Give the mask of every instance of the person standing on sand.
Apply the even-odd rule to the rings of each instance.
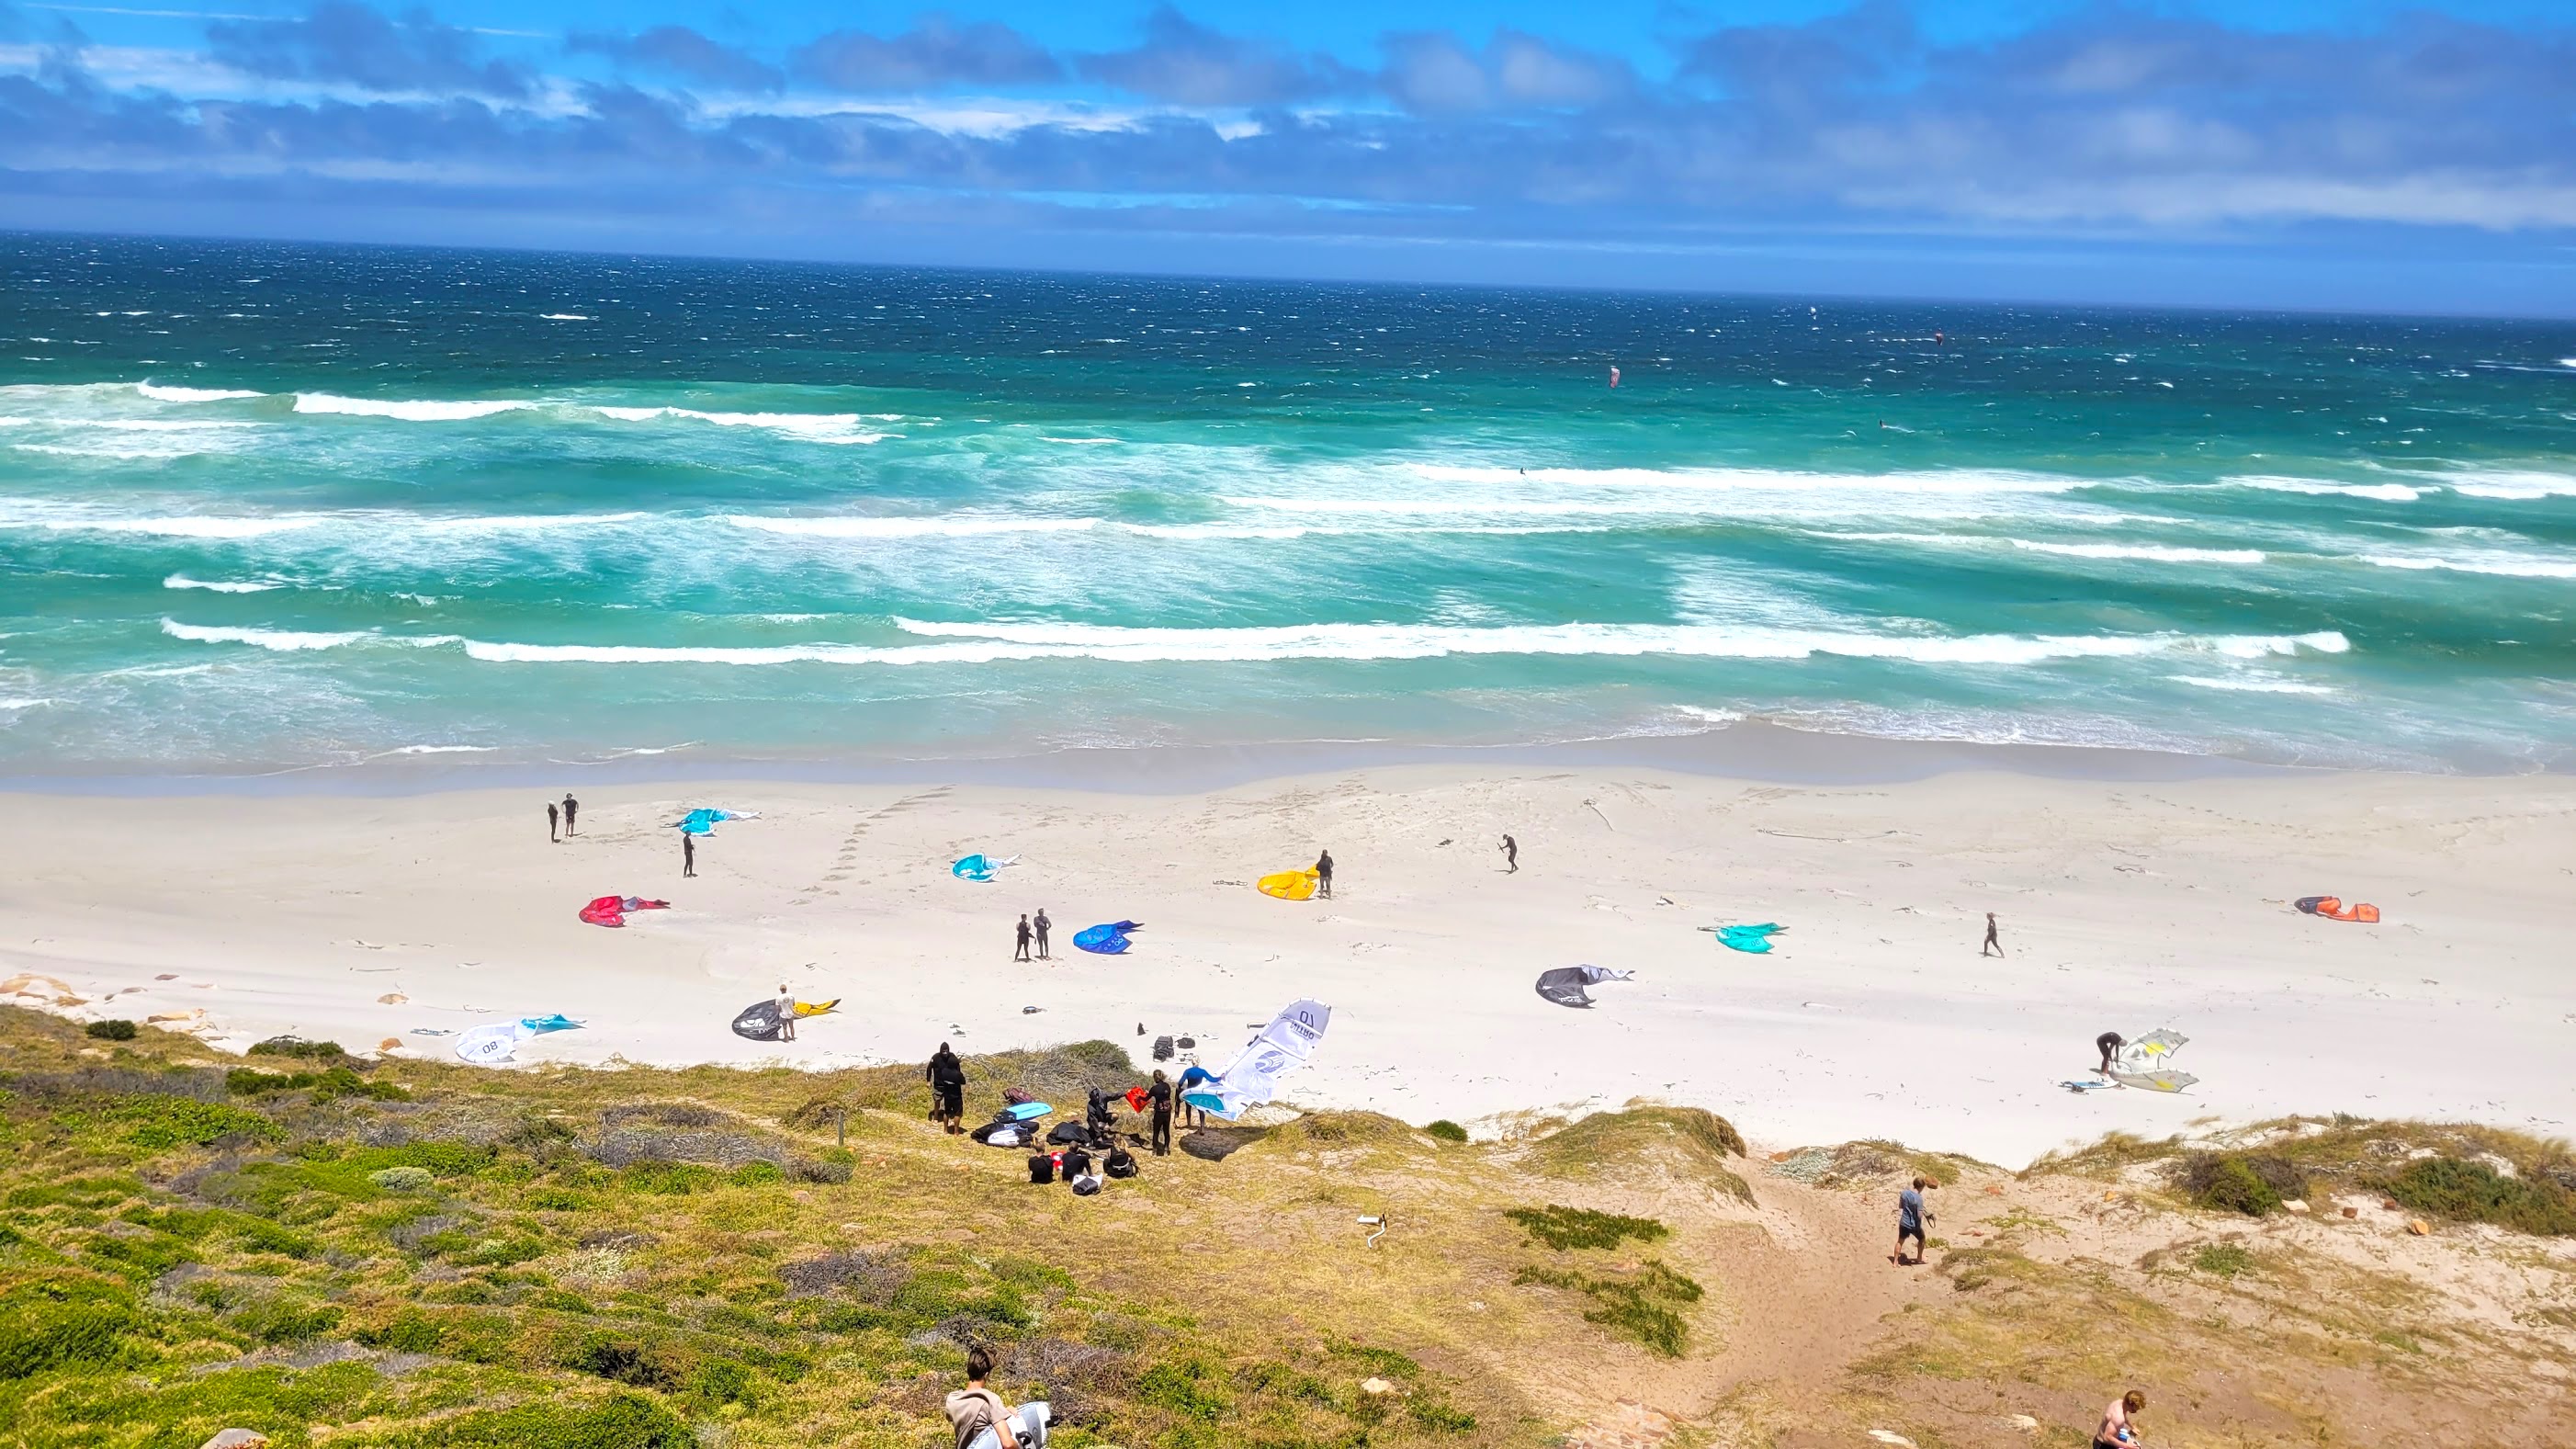
[[[995,1367],[990,1350],[978,1344],[968,1350],[967,1361],[968,1388],[947,1394],[943,1406],[954,1431],[956,1449],[1043,1449],[1053,1411],[1045,1400],[1029,1400],[1015,1411],[984,1385]]]
[[[962,1131],[962,1097],[966,1079],[961,1062],[955,1055],[947,1042],[943,1041],[925,1068],[925,1076],[934,1093],[933,1118],[944,1123],[947,1132],[953,1135]]]
[[[783,982],[779,987],[777,1008],[782,1030],[781,1041],[792,1042],[796,1039],[795,1023],[797,1019],[795,998],[790,987]]]
[[[1168,1155],[1171,1148],[1173,1089],[1164,1071],[1157,1069],[1152,1073],[1152,1081],[1147,1092],[1150,1109],[1151,1139],[1152,1151],[1158,1156]]]
[[[1333,896],[1333,885],[1334,863],[1328,849],[1321,853],[1317,862],[1313,868],[1319,879],[1319,896],[1328,899]]]
[[[1042,906],[1036,914],[1032,923],[1035,933],[1036,953],[1037,959],[1050,959],[1049,934],[1052,923]]]
[[[562,801],[562,811],[564,832],[567,837],[577,832],[577,820],[578,802],[569,791]]]
[[[684,831],[681,835],[683,847],[683,878],[695,878],[694,860],[695,849],[693,836]]]
[[[560,830],[559,807],[550,800],[545,807],[549,825],[550,843],[560,843]]]
[[[1981,957],[1989,955],[2001,957],[2005,954],[1999,943],[1998,924],[1995,912],[1985,912],[1986,929],[1980,953]]]
[[[2101,1055],[2101,1064],[2097,1072],[2106,1076],[2111,1073],[2116,1055],[2125,1044],[2123,1037],[2115,1031],[2102,1033],[2095,1041]]]
[[[1187,1094],[1192,1087],[1214,1080],[1214,1075],[1202,1066],[1192,1065],[1183,1071],[1178,1083],[1179,1109],[1183,1127],[1204,1127],[1206,1122],[1205,1110],[1188,1101]]]
[[[2146,1398],[2142,1391],[2133,1389],[2107,1406],[2092,1442],[2093,1449],[2140,1449],[2140,1442],[2134,1434],[2134,1416],[2145,1408]]]
[[[1026,962],[1031,960],[1031,946],[1033,931],[1029,916],[1023,912],[1017,924],[1014,962]]]
[[[1517,873],[1517,843],[1513,836],[1507,833],[1502,836],[1500,850],[1507,856],[1507,873]]]
[[[1926,1178],[1917,1175],[1912,1181],[1911,1187],[1900,1193],[1897,1208],[1897,1238],[1892,1260],[1898,1266],[1909,1266],[1904,1250],[1905,1241],[1910,1237],[1916,1242],[1917,1252],[1913,1264],[1920,1265],[1926,1252],[1925,1225],[1934,1218],[1925,1205],[1923,1193],[1934,1185]]]

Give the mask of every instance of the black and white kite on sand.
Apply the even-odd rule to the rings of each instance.
[[[1589,1008],[1595,1003],[1586,990],[1587,986],[1609,981],[1625,981],[1633,978],[1633,972],[1617,971],[1592,965],[1551,969],[1541,974],[1536,983],[1537,994],[1554,1004],[1576,1008]]]
[[[776,1000],[764,1000],[747,1007],[732,1020],[731,1028],[735,1034],[749,1040],[760,1041],[776,1041],[784,1039],[785,1021]]]
[[[2158,1029],[2124,1045],[2109,1074],[2110,1078],[2125,1087],[2164,1092],[2178,1092],[2196,1083],[2198,1078],[2191,1074],[2172,1070],[2166,1065],[2174,1053],[2188,1043],[2188,1038],[2169,1029]]]
[[[1281,1009],[1222,1072],[1195,1083],[1188,1073],[1183,1076],[1183,1101],[1230,1121],[1237,1120],[1245,1109],[1276,1099],[1280,1079],[1303,1067],[1326,1033],[1331,1019],[1331,1007],[1311,999],[1300,999]]]

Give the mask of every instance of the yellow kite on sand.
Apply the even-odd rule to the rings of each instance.
[[[794,1014],[800,1018],[816,1016],[832,1012],[837,1008],[841,998],[835,998],[828,1001],[818,1003],[799,1001],[794,1002]]]
[[[1315,870],[1309,869],[1275,873],[1257,879],[1256,887],[1262,894],[1279,899],[1293,901],[1305,901],[1313,898],[1318,888],[1319,876]]]

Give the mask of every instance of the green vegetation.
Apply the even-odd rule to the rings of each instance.
[[[1705,1293],[1699,1284],[1655,1260],[1648,1260],[1632,1274],[1596,1275],[1572,1269],[1532,1265],[1521,1269],[1514,1279],[1517,1284],[1546,1286],[1572,1291],[1594,1301],[1583,1317],[1666,1357],[1680,1357],[1687,1345],[1688,1327],[1673,1306],[1697,1303]]]
[[[2438,1158],[2415,1159],[2402,1170],[2382,1180],[2383,1191],[2411,1210],[2447,1220],[2493,1224],[2528,1233],[2559,1236],[2576,1235],[2576,1195],[2552,1180],[2502,1176],[2486,1163]]]
[[[1655,1220],[1553,1205],[1542,1208],[1512,1208],[1503,1215],[1526,1229],[1533,1239],[1557,1251],[1582,1248],[1613,1249],[1629,1237],[1647,1243],[1667,1237],[1669,1228]]]
[[[1641,1105],[1618,1111],[1592,1114],[1539,1139],[1530,1151],[1530,1165],[1547,1175],[1576,1178],[1648,1167],[1701,1181],[1749,1205],[1754,1201],[1750,1186],[1726,1165],[1728,1157],[1745,1157],[1747,1148],[1739,1132],[1727,1119],[1699,1108]]]
[[[1434,1138],[1446,1142],[1463,1144],[1469,1140],[1469,1135],[1463,1126],[1447,1119],[1437,1119],[1426,1125],[1425,1132]]]
[[[2193,1269],[2230,1281],[2253,1268],[2253,1254],[2241,1245],[2232,1243],[2208,1244],[2199,1249],[2192,1260]]]
[[[136,1024],[130,1020],[120,1019],[105,1019],[88,1023],[84,1029],[85,1035],[93,1039],[122,1042],[135,1040],[137,1033]]]
[[[2232,1154],[2195,1160],[2186,1168],[2182,1182],[2193,1204],[2206,1209],[2260,1217],[2282,1209],[2285,1194],[2278,1182],[2283,1176],[2295,1176],[2295,1168],[2285,1174],[2278,1169],[2288,1165],[2259,1161]]]
[[[1446,1443],[1479,1429],[1466,1387],[1408,1355],[1339,1336],[1325,1343],[1273,1313],[1274,1260],[1206,1246],[1240,1224],[1241,1205],[1213,1204],[1205,1221],[1176,1234],[1169,1213],[1194,1213],[1215,1173],[1237,1190],[1342,1179],[1293,1155],[1258,1169],[1156,1163],[1137,1203],[1097,1204],[1017,1183],[1017,1161],[940,1135],[910,1111],[918,1074],[626,1070],[495,1075],[435,1062],[360,1063],[332,1043],[274,1040],[232,1071],[200,1065],[202,1046],[146,1027],[105,1066],[76,1023],[0,1008],[0,1443],[43,1449],[189,1449],[227,1426],[268,1433],[280,1449],[420,1449],[449,1445],[567,1449],[917,1445],[946,1438],[938,1404],[972,1342],[997,1349],[1004,1393],[1056,1402],[1066,1444],[1192,1449],[1235,1441],[1292,1449]],[[1068,1101],[1135,1075],[1115,1045],[969,1060],[979,1091],[1024,1084]],[[1283,1133],[1283,1153],[1428,1152],[1415,1128],[1349,1113]],[[1410,1324],[1402,1297],[1333,1304],[1343,1334]],[[1358,1389],[1369,1373],[1401,1386],[1385,1396]],[[1193,1292],[1187,1307],[1153,1297],[1176,1284]],[[1478,1376],[1473,1401],[1495,1402],[1496,1381]]]

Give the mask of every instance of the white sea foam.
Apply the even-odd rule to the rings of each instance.
[[[540,320],[561,321],[582,321],[591,320],[590,316],[583,314],[557,313],[540,314]]]
[[[462,642],[454,636],[413,636],[387,635],[373,631],[304,632],[250,627],[197,626],[165,618],[160,622],[163,634],[192,642],[245,644],[276,652],[305,652],[371,643],[407,647],[431,647]]]
[[[2401,483],[2355,484],[2286,477],[2244,476],[2225,479],[2225,485],[2314,496],[2338,495],[2383,502],[2409,502],[2418,500],[2426,489]]]
[[[2550,497],[2576,495],[2576,475],[2533,471],[2464,471],[2440,476],[2438,481],[2463,496],[2495,500],[2526,501]]]
[[[529,400],[446,401],[354,399],[322,393],[298,393],[293,411],[304,414],[331,414],[389,418],[407,421],[455,421],[476,419],[536,406]]]
[[[2015,549],[2084,558],[2189,563],[2259,564],[2267,560],[2264,552],[2252,549],[2223,549],[2181,546],[2099,543],[2067,543],[2008,539],[2008,543]]]
[[[782,517],[755,515],[726,515],[723,521],[734,527],[783,535],[841,538],[963,537],[1013,533],[1079,532],[1094,529],[1101,521],[1093,518],[934,517]]]
[[[2285,680],[2250,677],[2216,677],[2185,675],[2168,675],[2168,680],[2202,688],[2222,691],[2293,695],[2331,695],[2338,692],[2330,687]]]
[[[0,711],[12,712],[51,705],[57,702],[49,697],[36,697],[34,698],[0,698]]]
[[[232,389],[207,389],[160,385],[145,381],[135,385],[141,396],[156,401],[176,403],[194,403],[256,399],[266,395],[256,391]]]
[[[1117,445],[1125,440],[1115,438],[1103,437],[1066,437],[1041,435],[1041,441],[1062,445],[1083,446]]]
[[[410,756],[493,752],[496,747],[449,744],[415,744],[397,747],[383,752],[381,756]]]
[[[224,539],[249,538],[313,527],[319,520],[310,516],[258,517],[179,516],[160,517],[133,517],[69,514],[39,515],[28,517],[0,516],[0,528],[37,528],[59,532],[85,532]]]
[[[2379,567],[2419,571],[2438,570],[2523,578],[2576,579],[2576,561],[2554,560],[2503,554],[2471,555],[2367,554],[2359,556],[2362,561]]]
[[[805,441],[835,445],[872,444],[897,435],[860,428],[861,414],[818,414],[715,412],[668,406],[652,407],[598,406],[594,411],[617,421],[640,422],[669,418],[684,418],[721,426],[763,429]]]
[[[1257,526],[1213,524],[1181,524],[1171,525],[1119,524],[1121,530],[1146,537],[1181,540],[1213,539],[1222,540],[1285,540],[1333,530],[1319,530],[1297,525]]]
[[[1851,474],[1739,468],[1670,469],[1471,466],[1417,463],[1406,465],[1406,471],[1428,481],[1486,486],[1535,484],[1624,489],[1650,488],[1734,491],[1847,491],[1907,494],[2061,493],[2092,485],[2089,480],[2056,475],[1999,470],[1964,469],[1882,474]]]
[[[162,581],[165,588],[177,590],[201,590],[229,594],[250,594],[275,590],[287,587],[285,583],[278,581],[199,581],[176,573]]]
[[[536,532],[618,526],[653,516],[637,511],[589,514],[513,515],[415,518],[400,520],[406,525],[432,534],[458,534]]]

